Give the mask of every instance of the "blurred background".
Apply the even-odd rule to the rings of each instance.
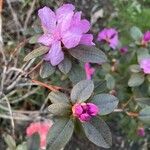
[[[46,5],[53,9],[57,8],[64,3],[71,3],[75,5],[77,9],[82,11],[84,17],[91,21],[91,32],[95,37],[96,40],[98,32],[105,27],[114,27],[119,31],[120,39],[124,45],[128,44],[131,39],[128,32],[131,27],[135,25],[143,31],[150,30],[150,0],[4,0],[1,14],[2,18],[2,31],[1,35],[3,42],[3,46],[0,51],[4,51],[0,55],[5,55],[5,60],[0,59],[0,71],[1,89],[5,94],[1,93],[0,98],[0,150],[5,150],[8,146],[6,133],[11,135],[15,141],[9,140],[17,145],[25,141],[25,129],[30,122],[23,112],[20,114],[19,118],[25,117],[27,121],[15,120],[15,126],[13,126],[11,120],[8,116],[11,113],[9,107],[13,109],[23,111],[35,111],[41,109],[41,106],[48,93],[46,89],[40,87],[35,83],[30,82],[27,78],[22,78],[19,73],[23,70],[30,72],[30,77],[34,79],[39,79],[38,74],[38,66],[36,70],[32,72],[33,65],[34,67],[37,62],[24,63],[23,60],[24,56],[30,52],[39,45],[34,43],[35,33],[40,33],[39,28],[40,26],[37,14],[38,9]],[[111,150],[146,150],[150,149],[150,131],[147,132],[145,137],[140,137],[136,134],[137,130],[137,121],[122,114],[114,113],[113,114],[105,118],[112,132],[113,138],[113,145]],[[104,148],[98,148],[83,138],[74,136],[70,142],[66,147],[66,150],[101,150]],[[50,83],[55,85],[64,86],[62,87],[68,86],[69,82],[66,76],[61,74],[60,72],[56,72],[56,74],[47,79],[46,83]],[[9,70],[5,71],[5,66],[8,66]],[[38,113],[34,115],[38,115]]]

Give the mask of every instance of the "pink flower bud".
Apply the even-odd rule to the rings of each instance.
[[[29,137],[36,133],[38,133],[40,137],[40,148],[44,150],[45,148],[46,150],[46,140],[49,129],[51,128],[53,124],[52,121],[45,121],[43,122],[38,122],[32,123],[28,126],[30,127],[27,127],[26,132],[27,136]]]
[[[139,127],[137,131],[137,135],[141,137],[144,137],[145,135],[145,131],[143,127]]]
[[[79,103],[75,104],[72,108],[73,116],[77,118],[82,122],[85,122],[86,120],[86,122],[90,120],[93,116],[95,116],[99,113],[99,109],[95,104],[91,103]]]
[[[150,31],[148,31],[144,33],[143,40],[146,42],[150,42]]]
[[[85,63],[84,67],[86,74],[86,78],[87,80],[91,80],[93,73],[94,75],[95,69],[91,67],[89,63]]]
[[[87,103],[88,109],[89,110],[87,110],[90,115],[92,116],[96,116],[98,114],[99,110],[99,109],[95,104],[91,103]]]
[[[128,52],[128,48],[126,47],[121,47],[123,48],[119,48],[121,49],[119,50],[121,54],[126,54]]]

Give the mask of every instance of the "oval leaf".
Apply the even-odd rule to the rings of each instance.
[[[42,46],[40,47],[36,49],[35,49],[27,55],[24,59],[24,61],[28,61],[32,59],[40,56],[48,52],[49,50],[49,48],[44,46]]]
[[[28,148],[26,149],[31,150],[39,150],[40,148],[40,137],[38,133],[34,134],[30,137],[28,138],[27,145]]]
[[[128,82],[128,86],[130,87],[134,87],[139,86],[144,82],[144,75],[139,73],[135,74],[132,74]]]
[[[41,64],[40,73],[41,78],[46,78],[53,74],[55,71],[55,67],[53,66],[48,62],[44,61],[42,65]]]
[[[99,108],[100,110],[100,115],[105,115],[110,113],[114,111],[114,110],[117,106],[119,101],[118,102],[118,98],[112,95],[108,94],[99,94],[95,96],[94,96],[92,100],[92,103],[96,104]]]
[[[73,65],[73,67],[72,67],[70,72],[69,73],[69,79],[75,84],[82,80],[84,80],[86,77],[85,72],[83,68],[80,67],[82,66],[77,65]]]
[[[143,35],[141,31],[138,27],[135,26],[131,28],[130,32],[131,36],[135,41],[139,41],[141,39]]]
[[[60,119],[58,119],[54,124],[50,130],[48,134],[47,141],[47,143],[48,145],[46,150],[59,150],[65,146],[70,139],[73,133],[74,128],[74,124],[72,120],[73,119],[62,118]]]
[[[91,95],[94,89],[94,86],[93,81],[89,80],[83,80],[81,81],[74,86],[71,92],[71,101],[74,103],[79,102],[83,102],[87,100]]]
[[[51,91],[53,92],[50,92],[48,96],[52,103],[69,103],[69,99],[68,98],[64,93],[58,91],[56,92]]]
[[[96,118],[92,118],[89,122],[82,123],[83,128],[85,132],[85,134],[89,140],[98,146],[106,148],[110,148],[112,144],[112,139],[110,130],[106,123],[101,119],[97,117],[94,117]]]
[[[108,73],[105,77],[106,83],[107,88],[111,90],[114,89],[115,85],[115,80],[113,76],[109,74]]]
[[[150,98],[148,97],[143,97],[139,98],[135,98],[136,102],[143,108],[149,106],[150,106]]]
[[[81,61],[86,62],[96,63],[101,64],[105,62],[107,62],[107,58],[105,54],[105,53],[98,49],[94,46],[90,46],[80,45],[74,48],[69,50],[69,52],[72,56]]]
[[[139,115],[139,119],[143,122],[147,124],[150,124],[150,107],[149,106],[145,108],[140,111]]]
[[[48,107],[48,111],[53,114],[57,116],[64,116],[72,114],[71,113],[71,106],[69,104],[59,103],[54,103],[56,104],[52,104]]]
[[[63,73],[65,74],[69,73],[70,69],[71,71],[72,64],[69,58],[65,57],[63,61],[58,65],[59,70]]]
[[[141,69],[139,65],[133,64],[135,65],[131,65],[130,67],[130,71],[134,73],[137,73],[141,71]]]

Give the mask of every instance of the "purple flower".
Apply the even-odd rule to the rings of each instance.
[[[72,108],[73,116],[77,117],[81,122],[85,122],[89,121],[92,117],[97,115],[99,113],[99,109],[95,104],[91,103],[76,103]]]
[[[144,33],[143,40],[146,42],[150,42],[150,31],[148,31]]]
[[[127,47],[123,47],[119,49],[120,53],[122,54],[126,54],[128,52],[128,48]]]
[[[99,41],[103,41],[107,42],[112,49],[114,49],[118,46],[119,42],[118,37],[118,32],[113,28],[104,28],[103,30],[99,32],[98,37],[97,41],[98,40]]]
[[[139,127],[141,128],[138,128],[137,133],[138,136],[143,137],[145,136],[145,131],[143,127]]]
[[[92,42],[93,38],[93,34],[85,34],[89,31],[90,27],[90,23],[85,19],[81,19],[81,13],[83,12],[74,12],[75,8],[72,4],[65,4],[59,8],[54,12],[49,8],[45,6],[46,7],[44,7],[38,11],[38,15],[41,21],[42,26],[44,33],[43,35],[39,37],[38,42],[50,48],[49,52],[44,56],[44,60],[48,61],[54,66],[58,65],[64,58],[64,53],[62,49],[62,45],[63,46],[68,49],[75,47],[80,44],[89,45],[93,45],[94,43]]]
[[[150,58],[144,58],[146,59],[142,59],[140,62],[140,68],[144,70],[142,71],[146,74],[150,74]]]
[[[85,63],[84,67],[86,74],[86,78],[87,80],[91,80],[93,73],[94,75],[95,69],[90,66],[90,63]]]

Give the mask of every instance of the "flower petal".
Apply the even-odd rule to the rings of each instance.
[[[110,46],[113,50],[114,49],[118,46],[119,41],[118,40],[118,35],[116,35],[108,42],[110,42]]]
[[[44,58],[46,61],[50,61],[53,66],[55,66],[59,64],[64,58],[64,54],[61,47],[61,42],[59,41],[55,42],[54,42],[51,47],[49,53],[48,51],[48,55],[47,53]]]
[[[76,28],[72,29],[67,31],[68,32],[63,33],[62,41],[65,46],[65,47],[69,49],[70,48],[72,48],[78,45],[82,36],[82,34],[80,33],[78,33],[78,29]]]
[[[92,42],[93,40],[93,35],[91,34],[83,34],[80,40],[80,44],[87,45],[87,46],[94,45],[96,45]]]
[[[46,46],[50,46],[54,41],[53,36],[49,34],[44,34],[38,38],[38,43],[40,43]]]
[[[42,27],[44,28],[44,32],[46,29],[46,34],[47,32],[50,33],[56,26],[56,18],[55,14],[50,8],[45,6],[46,7],[42,7],[44,8],[38,10],[38,15],[41,21]]]
[[[76,8],[71,4],[65,4],[56,10],[56,14],[58,22],[58,26],[60,26],[62,32],[67,30],[70,26],[70,25],[72,18],[72,17],[74,13],[73,10]]]

